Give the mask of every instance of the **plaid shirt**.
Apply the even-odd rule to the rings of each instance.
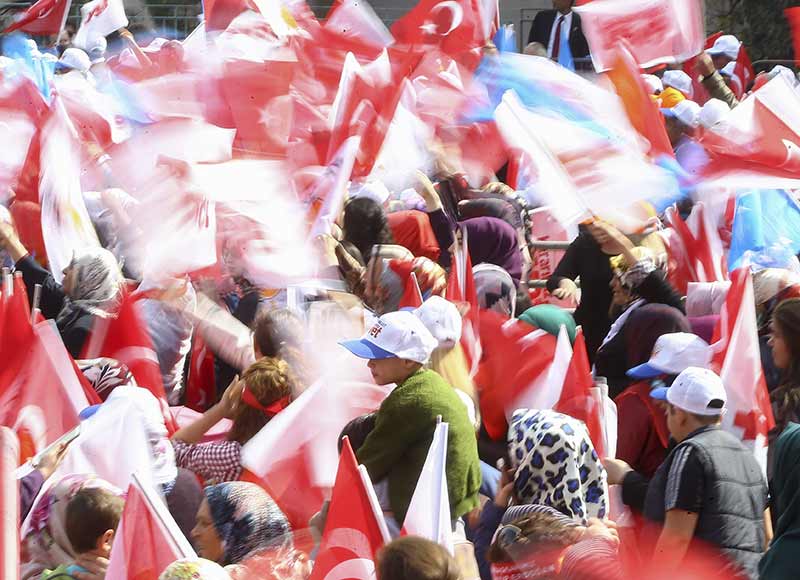
[[[206,485],[210,485],[222,482],[237,480],[242,472],[241,459],[241,443],[234,441],[216,441],[205,443],[191,444],[178,440],[172,440],[177,466],[191,470],[203,479]]]

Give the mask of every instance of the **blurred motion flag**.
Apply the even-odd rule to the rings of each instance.
[[[790,27],[792,34],[795,60],[800,60],[800,7],[795,7],[791,8],[787,8],[784,12]]]
[[[20,511],[19,484],[15,474],[18,463],[19,453],[19,443],[14,432],[9,427],[0,427],[0,577],[12,579],[19,577],[20,551],[19,525]]]
[[[621,39],[627,42],[635,59],[644,68],[666,63],[680,63],[698,54],[703,49],[704,37],[703,7],[700,0],[596,0],[574,9],[580,16],[583,31],[587,39],[595,68],[599,73],[613,67],[615,46]]]
[[[100,37],[104,37],[128,25],[128,21],[122,0],[92,0],[83,5],[80,10],[81,14],[81,23],[73,41],[74,46],[87,49]]]
[[[17,30],[37,35],[58,35],[64,26],[71,4],[71,0],[39,0],[18,15],[16,20],[2,32],[6,34]]]
[[[493,33],[482,23],[481,10],[476,0],[420,0],[413,9],[394,22],[390,29],[398,44],[410,45],[412,49],[423,50],[432,46],[437,46],[444,52],[452,56],[483,46]]]

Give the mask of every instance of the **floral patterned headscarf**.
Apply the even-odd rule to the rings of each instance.
[[[161,574],[158,580],[230,580],[228,573],[217,563],[201,558],[193,558],[179,560],[169,565]]]

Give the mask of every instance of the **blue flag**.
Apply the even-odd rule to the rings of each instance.
[[[731,244],[728,260],[730,272],[745,265],[782,268],[787,266],[792,257],[800,251],[800,208],[795,200],[784,190],[753,190],[738,196],[736,202]]]

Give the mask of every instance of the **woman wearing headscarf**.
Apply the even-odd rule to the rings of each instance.
[[[408,305],[417,292],[410,274],[413,272],[423,300],[434,295],[443,296],[447,286],[447,279],[444,270],[434,262],[424,257],[418,257],[411,260],[384,259],[377,257],[370,261],[366,274],[364,302],[378,314],[396,311],[403,305]]]
[[[584,524],[591,518],[605,518],[608,512],[608,489],[605,469],[599,459],[584,424],[574,418],[549,410],[528,410],[522,409],[514,412],[510,421],[508,444],[510,464],[514,471],[514,496],[517,504],[536,504],[547,505]]]
[[[770,446],[774,456],[774,467],[770,485],[772,504],[772,514],[776,521],[774,536],[769,549],[763,557],[759,565],[760,578],[764,580],[787,580],[796,578],[798,574],[797,555],[800,548],[800,424],[789,423],[775,443]]]
[[[66,523],[67,506],[72,498],[82,489],[103,489],[119,497],[123,496],[122,491],[96,476],[72,474],[64,477],[44,493],[35,506],[31,515],[29,532],[22,541],[27,558],[23,561],[21,569],[21,580],[38,579],[45,570],[57,568],[66,564],[76,563],[79,559],[71,544],[67,535]]]
[[[205,487],[204,498],[197,513],[197,523],[191,535],[200,556],[224,566],[238,564],[267,549],[294,549],[290,525],[286,517],[271,497],[259,486],[253,483],[233,481]]]
[[[494,264],[483,263],[473,267],[473,279],[479,308],[483,310],[493,310],[509,318],[513,318],[515,314],[516,296],[517,292],[515,283],[511,275],[502,268]]]
[[[557,337],[562,327],[566,330],[570,343],[574,345],[577,332],[577,327],[573,316],[565,309],[549,304],[541,304],[530,308],[518,316],[519,320]]]
[[[42,287],[39,307],[43,316],[48,319],[55,319],[65,347],[74,358],[79,357],[93,324],[94,317],[107,318],[113,315],[124,281],[119,265],[111,252],[102,248],[85,248],[76,253],[70,263],[64,270],[63,284],[57,283],[51,273],[40,266],[21,243],[14,227],[9,223],[0,221],[0,243],[14,261],[16,270],[22,273],[27,288],[29,301],[33,300],[34,286],[39,283]]]

